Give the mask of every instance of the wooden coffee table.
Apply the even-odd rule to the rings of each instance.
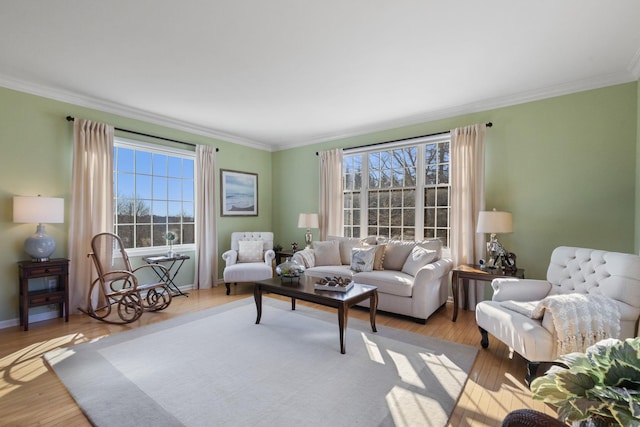
[[[370,320],[372,332],[377,332],[375,322],[378,300],[377,287],[368,285],[356,284],[346,293],[321,290],[315,290],[314,284],[318,279],[302,275],[299,279],[275,278],[255,282],[254,295],[257,311],[257,318],[255,323],[259,324],[262,313],[262,293],[268,292],[287,297],[291,297],[291,306],[294,311],[296,299],[314,303],[338,309],[338,317],[341,353],[345,355],[345,333],[347,325],[349,308],[356,304],[369,298],[370,302]]]

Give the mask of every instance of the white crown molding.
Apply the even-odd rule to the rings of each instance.
[[[345,130],[341,132],[322,134],[312,138],[283,144],[269,144],[226,133],[205,127],[136,109],[120,104],[109,102],[46,86],[0,75],[0,86],[51,99],[147,122],[190,133],[271,152],[327,142],[444,119],[506,107],[564,95],[635,81],[640,78],[640,50],[638,50],[630,63],[628,71],[610,74],[548,87],[501,97],[487,99],[476,102],[441,110],[413,115],[394,120],[387,121]]]
[[[640,80],[640,49],[638,49],[630,62],[629,66],[629,70],[636,80]]]
[[[324,134],[304,141],[289,145],[281,144],[274,148],[275,151],[322,143],[393,129],[444,119],[527,103],[554,97],[626,83],[637,80],[630,72],[620,72],[588,79],[581,80],[501,97],[487,99],[472,103],[432,112],[405,117],[397,120],[376,123],[375,125],[353,128],[342,133]],[[640,69],[640,64],[636,64]]]
[[[89,97],[75,93],[6,76],[0,74],[0,86],[34,95],[96,110],[146,122],[198,135],[251,147],[266,151],[273,151],[273,147],[267,144],[227,133],[164,116],[116,103]]]

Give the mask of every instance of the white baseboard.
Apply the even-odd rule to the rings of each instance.
[[[36,322],[43,321],[53,319],[58,317],[59,313],[57,304],[55,309],[42,312],[37,314],[29,315],[29,325]],[[17,318],[0,321],[0,329],[3,329],[18,326],[19,324],[19,319]],[[179,288],[182,292],[186,292],[193,289],[193,284],[179,286]]]
[[[58,317],[59,313],[57,306],[56,309],[32,315],[29,316],[29,324],[36,322],[52,319]],[[19,321],[18,317],[13,319],[9,319],[4,321],[0,321],[0,329],[18,326],[19,325]]]

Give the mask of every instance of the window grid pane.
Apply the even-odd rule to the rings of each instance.
[[[424,238],[440,238],[448,247],[450,232],[450,157],[448,139],[405,147],[388,149],[361,154],[345,155],[343,166],[345,236],[362,237],[366,235],[384,236],[395,239],[414,240],[418,234]],[[418,169],[418,154],[421,150],[424,155],[424,166],[419,162],[423,170]],[[422,206],[416,206],[416,191],[421,191]],[[365,212],[360,215],[360,202],[364,203]],[[418,213],[422,223],[417,223]]]
[[[186,156],[157,153],[153,150],[116,140],[114,150],[114,232],[120,236],[126,249],[160,246],[164,247],[168,244],[165,237],[168,230],[178,235],[173,244],[195,244],[194,167],[194,159],[191,152]]]

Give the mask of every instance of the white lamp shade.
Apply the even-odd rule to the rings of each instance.
[[[300,213],[299,215],[298,228],[318,228],[319,226],[318,214],[312,213]]]
[[[14,196],[13,201],[13,222],[18,223],[33,223],[37,224],[46,223],[64,223],[64,199],[60,198],[33,196]]]
[[[513,231],[512,212],[498,211],[494,210],[490,211],[483,211],[479,212],[477,227],[477,233],[489,233],[493,234],[506,233],[510,233]]]

